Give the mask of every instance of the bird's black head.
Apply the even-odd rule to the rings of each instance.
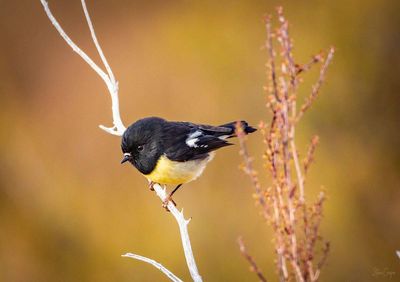
[[[162,137],[163,127],[165,120],[155,117],[140,119],[127,128],[122,137],[121,147],[124,157],[121,163],[128,161],[134,165],[141,173],[148,174],[153,170],[156,165],[159,158],[164,151],[163,146]]]

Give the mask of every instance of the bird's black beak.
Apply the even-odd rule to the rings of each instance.
[[[131,160],[132,158],[131,154],[129,153],[124,153],[123,158],[121,162],[122,165],[124,163]]]

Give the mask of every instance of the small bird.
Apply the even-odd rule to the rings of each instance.
[[[158,117],[149,117],[138,120],[127,128],[122,137],[121,147],[123,154],[123,158],[121,164],[129,162],[145,176],[150,183],[151,190],[154,183],[176,185],[175,189],[171,192],[163,204],[165,208],[170,200],[175,204],[171,197],[182,185],[194,180],[200,176],[204,170],[207,164],[214,156],[215,150],[233,144],[226,141],[227,138],[235,137],[236,126],[237,122],[233,122],[217,126],[204,125],[185,122],[171,122]],[[240,121],[241,125],[245,134],[255,132],[256,129],[248,125],[246,121]]]

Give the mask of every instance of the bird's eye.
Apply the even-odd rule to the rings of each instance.
[[[138,152],[143,151],[144,148],[143,145],[139,145],[137,148],[137,151],[140,151]]]

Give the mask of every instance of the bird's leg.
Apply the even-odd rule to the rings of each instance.
[[[169,194],[168,199],[170,199],[173,195],[182,185],[183,184],[178,184],[180,185],[177,185],[173,191]]]
[[[168,211],[169,211],[168,207],[166,206],[168,206],[168,202],[171,201],[176,207],[176,204],[174,200],[172,198],[173,194],[183,185],[181,184],[180,184],[176,186],[174,190],[170,193],[164,201],[163,203],[163,207]]]
[[[149,186],[150,191],[154,191],[153,185],[156,183],[152,181],[149,181],[148,188]]]

